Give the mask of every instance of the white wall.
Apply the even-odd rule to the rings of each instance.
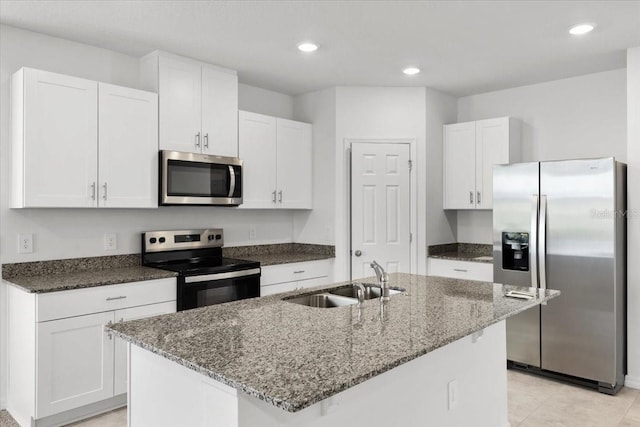
[[[309,211],[300,211],[294,212],[294,241],[304,243],[313,243],[334,244],[335,240],[334,232],[335,200],[334,188],[335,184],[336,120],[336,91],[334,87],[324,90],[298,96],[295,99],[295,120],[313,123],[313,209]]]
[[[456,122],[457,113],[457,99],[451,96],[426,87],[426,121],[425,125],[426,131],[425,139],[426,145],[426,168],[418,172],[425,172],[418,177],[420,182],[426,182],[426,246],[454,242],[456,241],[456,212],[442,209],[443,203],[443,124]]]
[[[610,71],[460,98],[458,102],[458,122],[505,116],[512,116],[522,120],[522,161],[528,161],[615,156],[618,160],[626,161],[627,155],[626,102],[626,69]],[[458,216],[457,239],[461,242],[491,243],[491,212],[459,211]]]
[[[425,88],[395,87],[337,87],[336,92],[336,102],[335,205],[336,258],[335,263],[336,280],[345,280],[349,278],[349,260],[348,251],[349,247],[348,216],[348,159],[344,143],[348,139],[381,139],[414,138],[418,149],[415,170],[419,171],[425,168],[426,149],[425,140]],[[418,221],[421,227],[426,227],[423,206],[426,206],[426,194],[425,181],[418,180],[417,202],[420,207]],[[426,246],[423,233],[417,235],[418,259],[418,271],[426,271]]]
[[[628,368],[627,385],[636,388],[640,388],[640,266],[637,261],[640,257],[640,46],[627,50],[627,137],[628,187],[627,192],[629,213],[627,235],[628,242],[627,265],[627,310]]]
[[[10,116],[9,83],[11,74],[23,65],[127,86],[138,86],[138,58],[103,49],[2,25],[0,29],[0,119],[3,124],[0,131],[0,156],[1,188],[0,211],[2,238],[0,242],[0,261],[4,263],[90,256],[136,253],[140,250],[140,232],[147,230],[219,226],[225,228],[225,239],[228,246],[246,244],[288,242],[292,241],[292,211],[248,211],[219,207],[166,207],[151,210],[53,209],[10,209],[10,129],[8,125]],[[248,86],[240,85],[240,108],[292,118],[293,97]],[[34,233],[34,254],[17,254],[16,233]],[[103,235],[107,232],[117,232],[118,249],[112,253],[103,251]],[[249,228],[252,224],[256,226],[256,240],[249,240]]]

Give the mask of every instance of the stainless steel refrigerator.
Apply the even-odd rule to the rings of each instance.
[[[561,295],[547,304],[524,312],[507,320],[507,355],[509,366],[530,370],[544,375],[557,376],[596,387],[603,393],[615,394],[624,383],[626,340],[625,320],[626,308],[626,165],[609,158],[539,162],[495,166],[493,178],[493,245],[495,282],[536,288],[561,290]]]

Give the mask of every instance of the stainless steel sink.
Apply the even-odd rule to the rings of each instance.
[[[294,297],[284,298],[284,301],[311,307],[324,308],[331,308],[352,305],[358,303],[357,294],[357,287],[350,284],[341,287],[324,290],[311,294]],[[365,300],[377,298],[381,297],[381,288],[374,284],[363,284],[365,289]],[[404,292],[406,289],[398,288],[392,288],[388,291],[390,296]]]
[[[335,295],[339,295],[358,299],[358,288],[352,284],[348,285],[329,290],[328,292]],[[364,300],[367,300],[381,297],[381,288],[377,285],[373,284],[363,283],[365,290]],[[388,291],[390,296],[404,292],[406,290],[399,288],[392,288]]]
[[[339,307],[357,304],[358,300],[357,299],[326,293],[319,293],[317,294],[306,295],[294,298],[284,299],[285,301],[302,305],[321,308],[330,308]]]

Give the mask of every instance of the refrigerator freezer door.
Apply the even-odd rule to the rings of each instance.
[[[527,287],[537,287],[536,258],[536,232],[539,186],[539,162],[494,166],[493,181],[493,232],[494,278],[495,283],[510,284]],[[512,361],[540,367],[540,309],[536,307],[506,320],[507,338],[507,358]],[[514,233],[527,233],[529,237],[528,270],[508,269],[509,261],[507,252],[503,250],[503,237],[505,232]]]
[[[542,335],[541,352],[543,369],[612,384],[616,384],[616,341],[614,253],[615,247],[615,167],[613,159],[596,159],[546,162],[540,164],[541,197],[546,196],[547,204],[546,227],[546,258],[540,258],[541,270],[546,270],[546,287],[562,291],[561,296],[541,309],[541,329]]]

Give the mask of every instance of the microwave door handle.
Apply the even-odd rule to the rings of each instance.
[[[232,198],[234,194],[236,185],[236,177],[235,172],[233,167],[234,166],[228,165],[230,180],[229,190],[228,197]]]

